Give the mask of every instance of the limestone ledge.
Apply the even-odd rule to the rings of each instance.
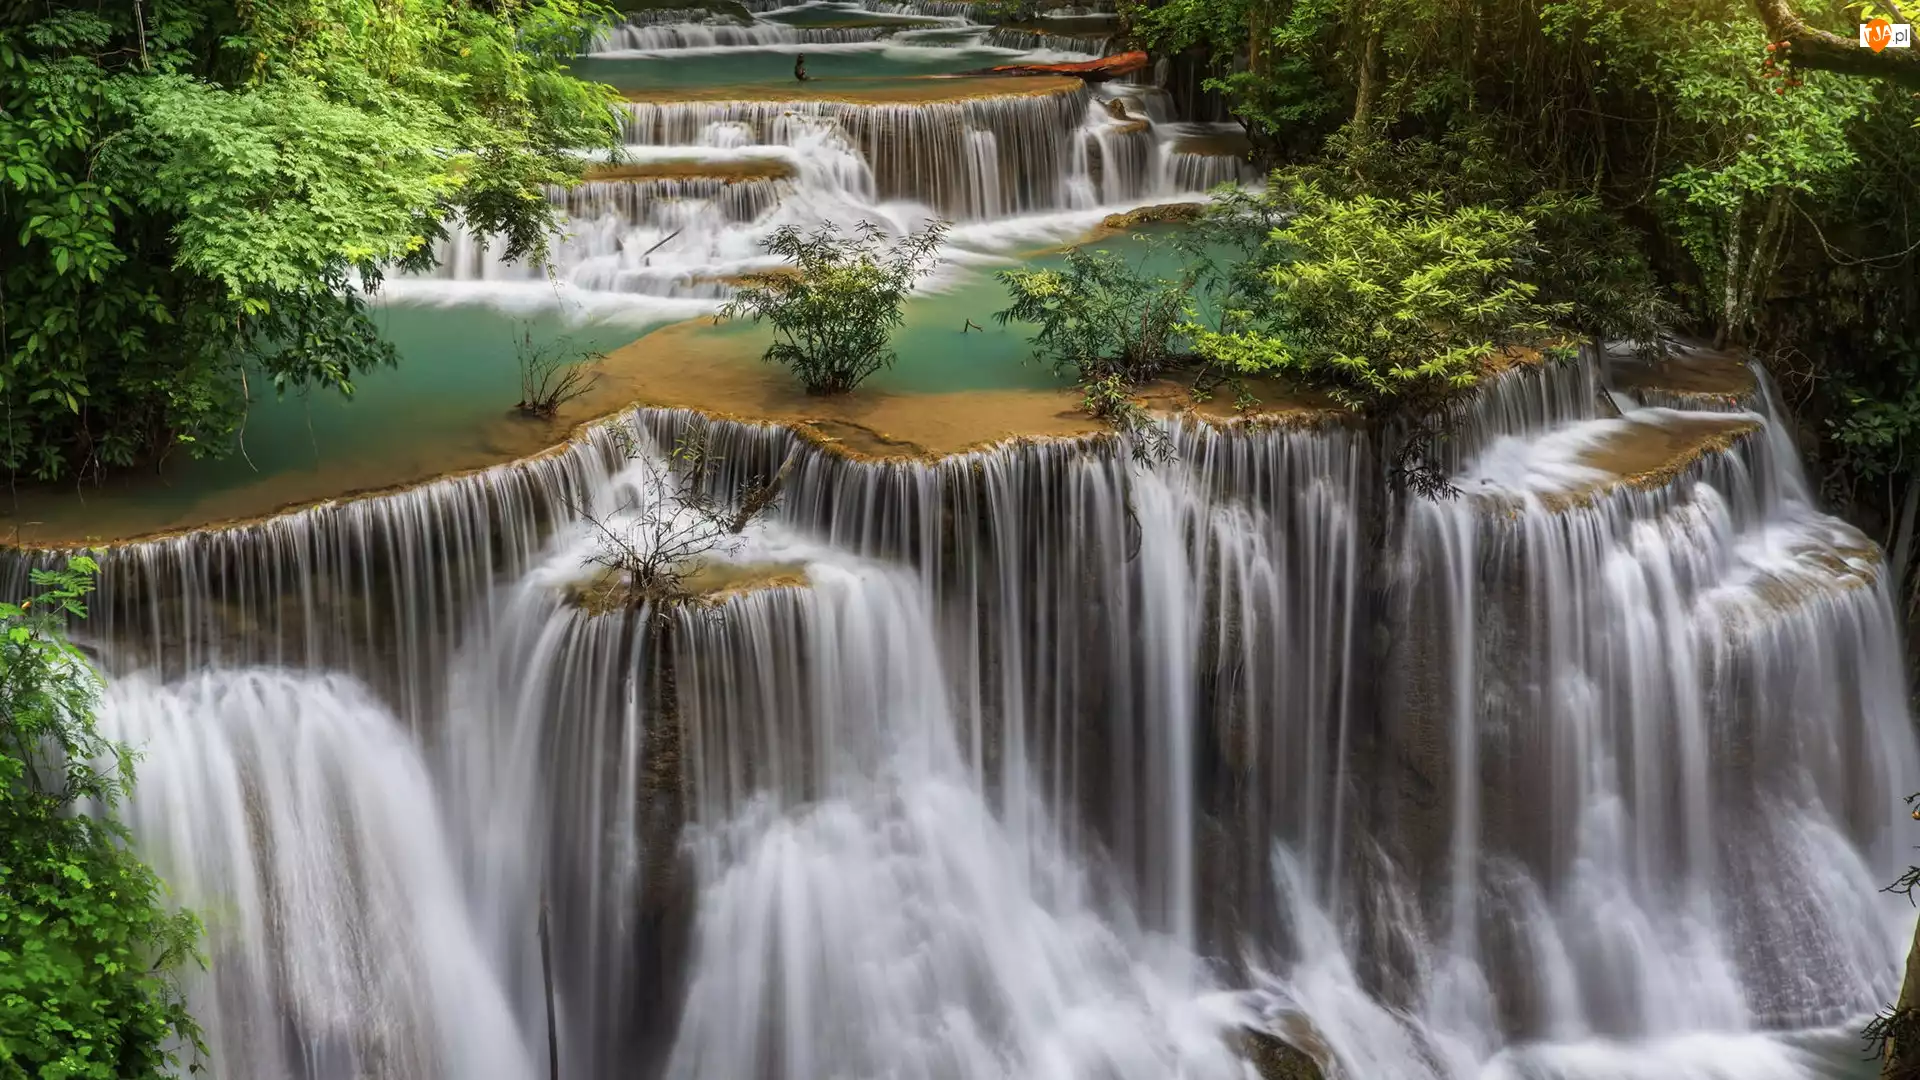
[[[1252,152],[1253,148],[1249,139],[1243,134],[1224,133],[1220,134],[1205,133],[1184,135],[1174,140],[1170,148],[1170,153],[1203,156],[1231,157],[1245,160]]]
[[[751,333],[714,333],[710,317],[660,329],[607,355],[591,393],[567,406],[552,420],[528,420],[508,411],[468,442],[416,458],[268,476],[241,487],[209,492],[188,507],[156,512],[141,506],[137,486],[155,478],[123,478],[79,505],[70,493],[47,492],[37,503],[24,494],[16,505],[11,545],[41,551],[130,544],[192,533],[238,530],[317,507],[350,504],[398,495],[434,483],[468,480],[500,468],[531,468],[580,451],[591,430],[636,408],[684,409],[716,420],[785,427],[820,451],[854,461],[934,461],[1006,444],[1113,439],[1111,427],[1084,412],[1077,388],[985,389],[938,393],[898,393],[868,388],[843,397],[801,394],[786,370],[761,362]],[[1143,388],[1134,396],[1148,411],[1222,428],[1307,428],[1351,424],[1354,416],[1323,397],[1302,393],[1275,380],[1249,380],[1247,400],[1226,389],[1196,397],[1188,383],[1169,379]],[[1538,359],[1518,353],[1501,361],[1508,366]]]
[[[1761,421],[1747,417],[1733,418],[1704,413],[1662,424],[1637,423],[1582,455],[1583,464],[1604,470],[1611,476],[1607,486],[1622,485],[1646,490],[1667,486],[1708,455],[1728,451],[1744,438],[1762,430]]]
[[[69,492],[21,493],[7,540],[16,547],[40,551],[121,545],[198,532],[237,530],[313,508],[387,498],[437,482],[468,481],[498,468],[538,468],[580,450],[592,429],[636,408],[685,409],[716,420],[786,427],[818,450],[853,461],[930,461],[1013,443],[1112,439],[1110,426],[1084,412],[1077,388],[986,389],[939,393],[899,393],[869,388],[842,397],[801,394],[787,371],[761,361],[752,333],[715,333],[710,317],[665,327],[609,354],[589,395],[567,404],[552,420],[530,420],[507,411],[467,441],[406,458],[263,476],[243,486],[210,491],[189,504],[156,510],[142,502],[142,490],[166,483],[151,476],[119,477],[81,502]],[[1219,427],[1305,428],[1350,424],[1354,417],[1325,398],[1302,393],[1274,380],[1248,380],[1249,401],[1226,389],[1196,397],[1187,383],[1169,379],[1139,390],[1135,398],[1150,411]],[[1538,360],[1531,354],[1502,358],[1506,367]]]
[[[1111,427],[1083,411],[1078,388],[983,389],[938,393],[900,393],[871,389],[835,396],[805,395],[783,368],[761,362],[751,333],[714,334],[711,317],[669,326],[608,354],[591,395],[567,406],[553,422],[503,415],[495,432],[432,461],[395,462],[381,474],[350,469],[263,479],[240,489],[212,492],[189,511],[158,521],[128,501],[116,502],[111,491],[76,507],[70,494],[49,493],[67,514],[65,520],[45,508],[21,504],[12,546],[43,551],[132,544],[192,533],[238,530],[302,511],[390,497],[435,483],[469,480],[496,469],[528,468],[581,451],[593,430],[638,408],[685,410],[719,421],[783,426],[820,451],[853,461],[934,461],[1001,445],[1113,438]],[[1196,399],[1187,383],[1166,380],[1140,389],[1135,398],[1151,412],[1218,426],[1306,427],[1345,422],[1349,415],[1323,399],[1293,392],[1278,382],[1253,380],[1248,401],[1223,393]]]
[[[1748,592],[1731,594],[1723,609],[1730,625],[1739,630],[1759,630],[1777,624],[1782,617],[1817,609],[1819,605],[1879,584],[1885,565],[1884,554],[1864,536],[1838,523],[1833,536],[1807,538],[1788,547],[1782,563],[1757,576]]]
[[[1124,212],[1111,214],[1102,219],[1095,240],[1116,234],[1126,233],[1147,225],[1182,225],[1197,221],[1205,211],[1208,204],[1203,201],[1193,201],[1150,205]]]
[[[806,587],[809,583],[805,567],[797,563],[735,563],[711,559],[700,562],[682,580],[687,602],[701,607],[716,608],[736,598],[768,590]],[[644,599],[635,595],[624,575],[617,570],[603,569],[591,577],[576,583],[568,591],[568,600],[587,615],[596,616],[629,612],[638,607]]]
[[[776,89],[761,85],[637,89],[623,92],[623,98],[631,103],[660,105],[731,102],[774,105],[825,102],[872,106],[946,104],[997,98],[1032,98],[1081,93],[1084,83],[1072,76],[931,76],[911,79],[846,79],[783,83]]]
[[[795,167],[787,160],[772,157],[760,158],[737,157],[722,159],[705,159],[687,157],[595,165],[583,177],[586,183],[615,183],[666,180],[715,180],[730,184],[745,182],[789,180],[796,175]]]
[[[1728,451],[1762,431],[1762,423],[1752,416],[1702,413],[1677,417],[1664,423],[1632,422],[1580,455],[1579,463],[1603,474],[1588,483],[1540,494],[1540,501],[1555,512],[1590,507],[1604,497],[1623,490],[1653,491],[1667,487],[1696,469],[1712,455]],[[1516,497],[1503,493],[1481,496],[1492,504],[1512,502]]]

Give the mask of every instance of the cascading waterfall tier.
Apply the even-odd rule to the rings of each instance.
[[[1207,184],[1226,172],[1185,169],[1155,135],[1151,120],[1125,112],[1128,107],[1153,112],[1154,95],[1133,89],[1091,91],[1073,80],[1003,80],[998,83],[1036,86],[1040,92],[907,104],[806,100],[791,101],[629,102],[621,110],[634,179],[596,181],[550,196],[568,215],[569,238],[555,246],[551,269],[556,277],[584,289],[684,298],[724,297],[728,280],[769,267],[760,242],[780,224],[875,221],[903,231],[929,215],[968,222],[1132,203],[1181,191],[1179,176]],[[543,269],[511,264],[458,228],[442,247],[439,274],[459,281],[545,281]]]
[[[1024,51],[1031,51],[1043,49],[1081,54],[1093,58],[1109,55],[1112,51],[1113,38],[1107,36],[1071,35],[1029,29],[997,27],[985,34],[984,42],[988,47]]]
[[[659,174],[615,185],[601,166],[583,189],[548,193],[567,221],[545,267],[511,265],[457,222],[438,250],[440,278],[532,293],[556,281],[586,292],[711,303],[730,295],[741,277],[772,266],[760,243],[779,227],[872,222],[900,234],[933,219],[990,226],[961,261],[1004,258],[1009,239],[1026,234],[1047,245],[1104,217],[1099,211],[1198,194],[1227,181],[1254,179],[1240,151],[1221,152],[1215,126],[1177,124],[1168,96],[1145,79],[1090,87],[1075,78],[951,78],[914,74],[892,78],[838,77],[801,83],[634,90],[617,109],[628,157]],[[878,65],[981,53],[1000,62],[1070,58],[1099,40],[1071,34],[1111,19],[1045,18],[1039,32],[987,29],[973,23],[973,4],[782,4],[754,3],[750,22],[738,23],[700,11],[641,12],[595,40],[596,63],[697,60],[743,51],[742,75],[784,68],[764,54],[818,46],[855,63],[871,56]],[[859,25],[861,19],[897,18],[898,26]],[[435,290],[434,296],[459,297],[461,289]]]
[[[101,733],[143,749],[137,798],[126,809],[128,823],[177,898],[203,918],[208,969],[186,977],[193,1014],[209,1038],[214,1075],[264,1080],[353,1077],[401,1080],[430,1076],[525,1080],[534,1061],[496,965],[479,948],[455,856],[419,745],[360,683],[342,675],[297,673],[277,668],[206,669],[164,685],[143,673],[115,679],[100,714]]]
[[[908,199],[961,219],[975,220],[1065,206],[1062,185],[1071,153],[1071,138],[1086,117],[1087,91],[1051,86],[1048,92],[907,105],[804,100],[788,102],[630,103],[624,107],[623,128],[628,143],[652,146],[696,145],[715,127],[738,125],[750,132],[754,142],[786,145],[828,121],[844,133],[871,171],[877,200]],[[978,141],[991,147],[992,175],[983,181],[970,160]]]
[[[651,20],[643,22],[631,22],[610,28],[596,37],[592,51],[597,54],[682,49],[748,48],[793,44],[841,44],[876,41],[887,32],[886,28],[870,27],[865,28],[799,27],[768,23],[739,26],[720,23],[661,22]]]
[[[1811,1077],[1799,1033],[1848,1021],[1892,995],[1910,916],[1875,893],[1902,861],[1900,796],[1917,770],[1893,609],[1872,544],[1817,511],[1763,393],[1748,411],[1613,410],[1590,357],[1518,369],[1491,383],[1454,424],[1458,497],[1395,502],[1365,434],[1345,428],[1167,422],[1176,456],[1143,465],[1115,438],[1017,443],[934,462],[846,460],[784,430],[653,411],[624,422],[651,462],[691,430],[705,430],[713,494],[784,473],[781,505],[714,557],[778,576],[671,613],[582,607],[596,529],[659,480],[604,429],[545,460],[235,529],[107,550],[95,644],[112,677],[108,730],[148,747],[150,766],[129,815],[139,841],[209,917],[212,976],[193,988],[222,1076],[514,1076],[545,1030],[537,925],[550,912],[560,1039],[570,1077],[1234,1077],[1229,1030],[1259,1014],[1349,1076]]]

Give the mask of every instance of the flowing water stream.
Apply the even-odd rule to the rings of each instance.
[[[86,642],[112,677],[102,724],[146,754],[128,818],[143,850],[208,926],[209,967],[189,988],[224,1080],[529,1080],[546,1075],[548,968],[566,1080],[1240,1079],[1240,1029],[1275,1030],[1346,1080],[1779,1080],[1871,1074],[1847,1028],[1894,995],[1914,915],[1878,890],[1905,862],[1903,795],[1920,777],[1894,608],[1875,546],[1818,510],[1762,382],[1734,401],[1606,394],[1593,356],[1498,378],[1461,417],[1455,499],[1394,499],[1365,439],[1340,425],[1165,425],[1177,454],[1154,465],[1108,439],[1023,442],[931,462],[849,460],[774,428],[640,409],[547,456],[402,491],[108,550]],[[777,181],[613,181],[565,196],[576,226],[553,269],[566,288],[645,301],[717,298],[773,224],[866,216],[897,228],[939,213],[958,218],[960,266],[1138,199],[1180,192],[1179,132],[1149,84],[919,103],[838,97],[634,101],[626,121],[637,155],[780,161]],[[780,505],[718,554],[745,583],[703,606],[599,612],[579,601],[600,518],[658,499],[669,448],[697,428],[717,454],[714,493],[787,470]],[[752,27],[649,20],[600,43],[611,51],[998,48],[955,9],[817,4],[762,12]],[[548,289],[455,239],[444,275],[414,290]],[[856,23],[874,12],[918,21],[907,32]]]

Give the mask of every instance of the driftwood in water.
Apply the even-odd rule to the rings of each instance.
[[[999,66],[962,73],[967,75],[1020,76],[1066,75],[1078,77],[1090,82],[1101,82],[1143,70],[1149,65],[1146,52],[1137,50],[1113,55],[1090,61],[1053,64],[1031,64]]]

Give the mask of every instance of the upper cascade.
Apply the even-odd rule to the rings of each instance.
[[[724,299],[734,280],[770,266],[759,243],[779,227],[872,222],[900,234],[936,217],[959,225],[950,241],[958,251],[999,251],[1023,234],[1053,244],[1064,231],[1092,229],[1108,212],[1198,195],[1228,180],[1253,180],[1243,140],[1230,125],[1178,123],[1167,96],[1145,70],[1094,86],[1073,75],[955,77],[965,71],[1084,66],[1112,17],[1055,10],[1017,31],[991,30],[970,4],[748,4],[751,15],[642,11],[597,39],[582,71],[622,89],[623,160],[594,171],[585,190],[550,194],[567,216],[548,268],[507,264],[458,225],[439,251],[441,280],[527,288],[555,280],[584,292],[682,302]],[[741,169],[778,164],[778,175]]]

